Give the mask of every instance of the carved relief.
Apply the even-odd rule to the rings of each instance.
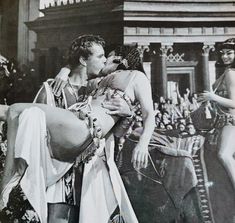
[[[167,56],[168,51],[171,52],[173,51],[173,47],[170,45],[163,45],[160,47],[161,55],[162,56]]]
[[[168,55],[166,59],[168,63],[169,62],[182,62],[185,60],[183,58],[185,54],[183,53],[184,54],[180,54],[176,53],[175,55],[171,53],[171,54]]]

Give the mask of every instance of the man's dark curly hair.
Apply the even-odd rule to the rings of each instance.
[[[76,67],[79,63],[79,59],[80,57],[84,57],[86,59],[92,54],[91,49],[94,43],[95,44],[101,45],[103,47],[105,46],[105,42],[104,39],[97,35],[82,35],[73,40],[73,41],[69,49],[68,56],[67,61],[68,59],[68,63],[71,67],[72,68]]]
[[[220,50],[221,51],[223,49],[230,49],[235,51],[235,38],[230,38],[226,40],[220,44],[218,44],[218,48],[219,56],[218,61],[216,63],[217,66],[221,67],[225,67],[225,66],[222,61],[221,54]],[[235,59],[232,64],[230,66],[231,68],[235,68]]]

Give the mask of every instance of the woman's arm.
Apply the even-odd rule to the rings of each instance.
[[[180,104],[180,100],[181,96],[179,91],[179,87],[177,83],[176,89],[177,99],[178,104]]]
[[[55,83],[53,87],[53,93],[57,96],[59,96],[60,95],[62,90],[65,86],[67,84],[69,75],[71,71],[71,69],[69,65],[66,66],[62,68],[61,69],[55,78]]]
[[[132,159],[132,160],[134,167],[140,168],[142,167],[146,168],[147,167],[148,157],[148,145],[155,127],[155,121],[153,105],[151,88],[150,83],[146,76],[142,73],[138,73],[135,78],[134,81],[134,91],[136,99],[140,102],[141,107],[142,111],[143,125],[143,132],[133,152]]]
[[[206,91],[199,96],[199,101],[214,101],[218,103],[220,105],[231,109],[235,109],[235,70],[229,69],[228,69],[225,74],[225,81],[229,97],[230,98],[225,98],[215,94],[215,93]]]

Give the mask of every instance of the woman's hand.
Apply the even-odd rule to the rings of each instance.
[[[215,101],[216,98],[215,95],[216,97],[215,93],[208,91],[203,91],[203,93],[200,93],[198,96],[198,100],[196,100],[200,103],[206,102],[209,101]]]
[[[132,158],[131,162],[133,163],[133,166],[135,169],[146,168],[148,164],[148,148],[147,146],[143,146],[139,144],[141,143],[137,143],[136,147],[134,149],[132,154]]]
[[[53,88],[53,92],[55,95],[56,96],[60,96],[61,94],[62,89],[63,89],[68,82],[68,78],[69,74],[71,71],[69,68],[65,67],[63,67],[60,71],[55,78],[55,83]]]

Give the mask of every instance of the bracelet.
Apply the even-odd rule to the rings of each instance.
[[[131,110],[131,114],[125,117],[128,119],[134,119],[135,115],[136,116],[135,112]]]

